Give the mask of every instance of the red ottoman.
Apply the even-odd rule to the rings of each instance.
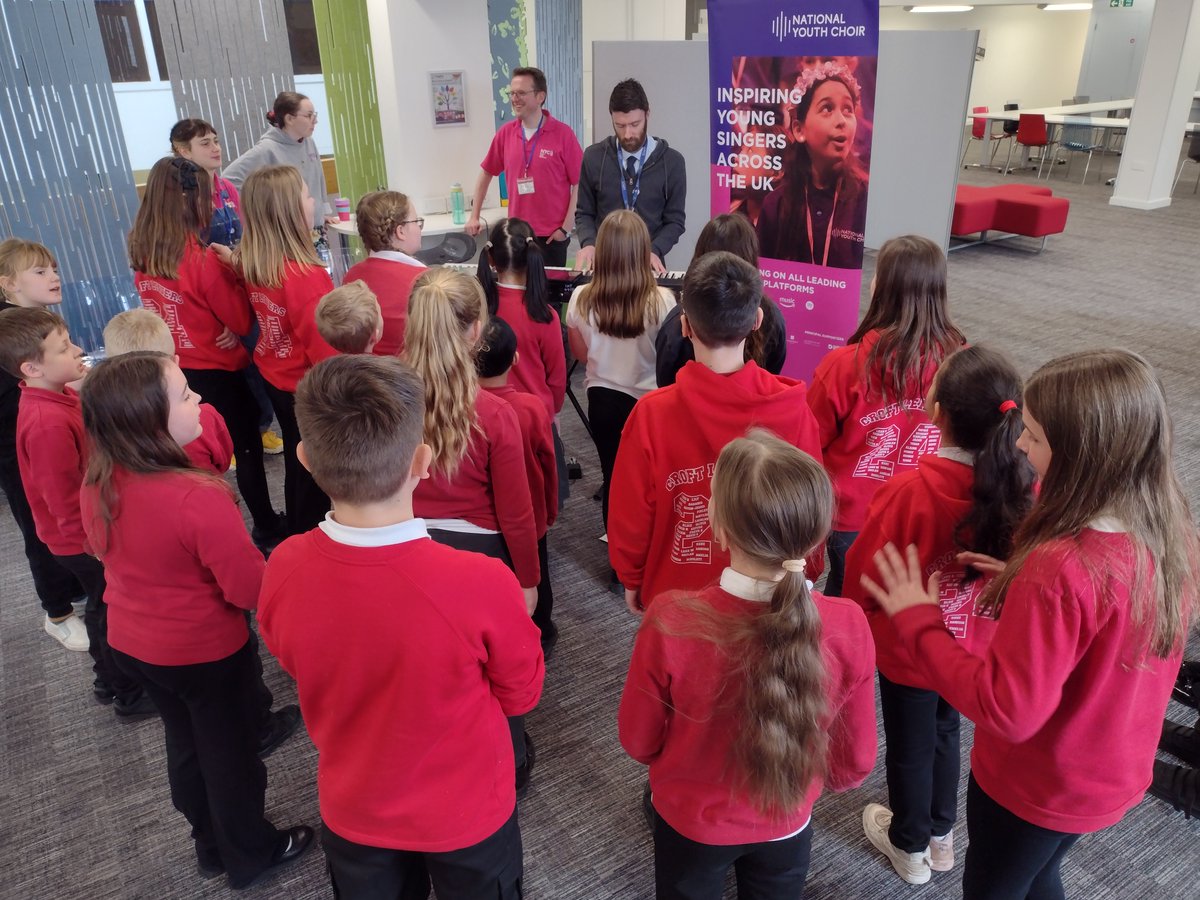
[[[1066,198],[1050,196],[1002,197],[997,198],[994,225],[997,230],[1033,237],[1042,237],[1044,247],[1044,238],[1051,234],[1058,234],[1064,231],[1070,204]]]

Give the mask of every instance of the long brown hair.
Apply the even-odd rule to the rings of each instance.
[[[487,310],[483,289],[474,277],[445,268],[435,267],[427,270],[415,280],[409,301],[403,358],[422,378],[425,391],[425,441],[433,450],[433,469],[452,478],[468,450],[473,432],[479,428],[474,402],[479,390],[475,365],[476,345],[468,337],[474,323],[487,324]]]
[[[724,446],[712,478],[712,525],[714,534],[761,566],[779,569],[789,562],[772,593],[769,605],[750,619],[717,614],[707,604],[683,604],[697,618],[695,636],[721,645],[742,672],[741,726],[733,744],[734,762],[749,794],[763,813],[785,815],[793,811],[813,782],[827,771],[827,719],[826,672],[821,651],[821,620],[799,561],[827,536],[833,511],[833,487],[821,464],[807,454],[764,430],[756,429]]]
[[[128,240],[131,269],[150,276],[173,279],[178,277],[178,269],[189,241],[203,242],[202,236],[207,233],[213,212],[211,176],[207,171],[188,160],[173,156],[160,158],[149,171],[144,195]]]
[[[1200,578],[1197,531],[1173,463],[1172,425],[1161,383],[1149,363],[1139,355],[1119,348],[1075,353],[1052,360],[1036,371],[1025,387],[1026,412],[1041,426],[1052,454],[1035,505],[1015,537],[1013,554],[1003,573],[992,582],[982,600],[983,607],[999,615],[1012,582],[1031,553],[1048,541],[1076,536],[1099,516],[1114,516],[1122,522],[1139,551],[1134,571],[1129,573],[1133,606],[1131,619],[1144,633],[1144,646],[1157,657],[1167,658],[1183,640]]]
[[[906,235],[887,240],[881,247],[876,261],[875,284],[868,310],[856,331],[847,340],[848,345],[860,343],[870,331],[878,330],[881,334],[864,361],[868,395],[878,393],[887,402],[925,396],[937,368],[945,357],[966,343],[962,332],[951,322],[948,309],[946,257],[940,247],[928,239],[917,235]]]
[[[136,474],[183,473],[205,482],[220,485],[233,496],[226,482],[217,476],[194,467],[185,451],[170,435],[168,424],[170,409],[165,380],[167,368],[176,364],[169,355],[151,351],[134,351],[101,361],[91,370],[80,391],[83,422],[91,446],[83,485],[96,487],[103,538],[95,549],[101,557],[106,550],[109,531],[118,511],[119,500],[112,480],[117,467]]]
[[[660,297],[650,260],[652,249],[648,229],[639,215],[631,210],[616,210],[604,218],[597,235],[594,275],[592,282],[581,290],[577,311],[584,320],[591,318],[593,325],[600,333],[618,338],[636,338],[645,332],[647,323],[658,322]]]
[[[248,284],[271,288],[281,287],[289,261],[304,266],[320,266],[320,261],[313,246],[311,224],[304,213],[302,200],[304,184],[298,169],[291,165],[267,166],[250,174],[243,185],[241,193],[241,211],[244,227],[243,238],[234,254]]]

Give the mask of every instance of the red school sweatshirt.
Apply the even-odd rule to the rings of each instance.
[[[516,335],[519,357],[510,374],[510,379],[519,389],[538,397],[545,405],[551,421],[563,407],[567,380],[566,356],[562,330],[558,314],[552,308],[550,323],[535,322],[526,311],[523,288],[498,286],[499,301],[497,315],[508,323]]]
[[[481,389],[505,400],[516,412],[522,436],[526,471],[530,488],[537,534],[540,540],[558,517],[558,479],[550,421],[540,400],[531,394],[519,390],[509,383],[499,387]]]
[[[833,482],[837,501],[833,530],[854,532],[861,529],[870,500],[881,485],[900,472],[914,468],[921,456],[937,451],[941,436],[924,411],[925,391],[918,385],[913,388],[913,394],[897,401],[885,402],[877,390],[867,394],[865,365],[871,349],[878,340],[881,332],[874,330],[867,333],[859,344],[834,349],[817,365],[807,399],[819,425],[824,464]],[[927,377],[931,378],[937,366],[930,366]]]
[[[713,538],[707,512],[713,470],[721,448],[753,427],[762,427],[821,461],[818,427],[805,401],[804,382],[770,374],[751,361],[734,374],[719,375],[693,359],[681,369],[674,384],[650,392],[637,402],[623,430],[610,489],[608,532],[610,561],[624,587],[639,591],[644,605],[668,589],[699,589],[714,581],[728,564],[729,556]]]
[[[697,843],[725,845],[770,841],[793,834],[807,822],[824,784],[814,781],[801,803],[784,817],[772,820],[759,812],[731,769],[734,740],[743,728],[740,697],[745,685],[739,662],[712,641],[678,636],[695,627],[694,614],[680,604],[683,592],[673,592],[659,598],[646,615],[637,635],[618,715],[620,742],[633,759],[648,765],[655,810],[677,831]],[[853,603],[812,593],[821,618],[821,651],[826,670],[828,771],[823,783],[835,791],[849,790],[863,783],[875,764],[877,743],[873,651],[864,616]],[[696,598],[725,615],[750,618],[768,608],[766,601],[748,600],[713,585]]]
[[[265,644],[295,680],[306,726],[318,751],[318,782],[321,817],[337,835],[367,846],[440,853],[472,846],[495,832],[514,811],[513,747],[506,717],[524,714],[537,704],[545,674],[538,630],[529,617],[513,574],[498,560],[441,545],[424,537],[384,546],[357,547],[335,542],[319,528],[286,540],[271,554],[257,616]]]
[[[201,436],[186,444],[183,448],[194,465],[218,475],[224,474],[230,467],[234,452],[232,440],[224,419],[216,409],[207,403],[200,403]]]
[[[22,382],[17,416],[16,449],[19,470],[39,538],[53,554],[61,556],[77,555],[86,552],[84,531],[80,513],[79,494],[86,466],[87,452],[79,396],[71,387],[64,387],[62,393],[30,386]]]
[[[893,618],[897,633],[938,693],[976,725],[970,768],[980,787],[1001,806],[1030,823],[1060,832],[1089,833],[1112,825],[1141,800],[1149,784],[1164,713],[1182,657],[1182,645],[1165,660],[1147,655],[1145,638],[1132,619],[1132,587],[1129,583],[1138,553],[1128,535],[1087,529],[1075,537],[1052,540],[1031,553],[1009,588],[994,638],[983,658],[970,654],[947,630],[937,609],[926,604],[906,609]]]
[[[169,327],[181,368],[239,371],[249,365],[249,357],[240,343],[230,349],[217,348],[216,341],[226,327],[237,336],[249,334],[252,326],[250,303],[245,288],[237,274],[211,251],[192,238],[188,241],[178,267],[178,277],[173,279],[150,276],[140,272],[135,273],[135,285],[144,306],[162,318]]]
[[[404,350],[404,337],[409,300],[414,282],[425,271],[425,267],[377,256],[371,256],[348,269],[343,279],[343,284],[361,280],[374,292],[380,305],[383,321],[383,334],[371,353],[381,356],[398,355]]]
[[[537,546],[538,535],[533,512],[532,496],[525,468],[525,451],[517,414],[507,402],[481,389],[476,396],[475,407],[479,428],[473,434],[467,452],[452,479],[439,472],[419,483],[414,493],[414,513],[426,519],[463,519],[478,527],[500,532],[507,546],[515,572],[523,588],[535,588],[541,579]]]
[[[978,613],[976,606],[989,579],[982,576],[964,584],[965,568],[954,559],[962,549],[955,541],[956,525],[971,511],[974,469],[968,464],[932,455],[921,457],[917,470],[900,474],[880,489],[870,503],[863,528],[847,555],[844,594],[864,608],[875,641],[877,666],[882,675],[896,683],[929,690],[935,689],[916,666],[895,631],[890,619],[861,586],[860,578],[864,574],[881,583],[872,556],[890,542],[902,550],[911,544],[917,545],[924,579],[940,571],[939,604],[946,629],[975,655],[983,655],[996,630],[996,619]]]
[[[118,650],[152,665],[175,666],[219,661],[233,654],[245,644],[248,636],[244,612],[255,608],[265,566],[263,556],[251,541],[228,485],[210,476],[182,473],[143,475],[116,470],[113,481],[117,499],[115,518],[108,529],[98,515],[98,488],[88,485],[81,493],[81,508],[89,545],[105,565],[109,644]]]
[[[264,378],[278,390],[293,393],[300,379],[315,363],[338,354],[319,334],[315,320],[315,310],[319,299],[334,289],[329,274],[319,266],[302,266],[294,262],[288,262],[282,285],[278,289],[248,284],[249,296],[261,330],[254,359]]]

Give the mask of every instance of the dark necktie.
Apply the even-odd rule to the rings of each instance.
[[[629,189],[632,191],[637,177],[637,158],[630,154],[626,159],[625,172]]]

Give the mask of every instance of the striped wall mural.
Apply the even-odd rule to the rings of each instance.
[[[220,133],[226,164],[251,148],[269,126],[264,116],[278,92],[296,89],[283,0],[157,0],[155,5],[162,39],[164,60],[170,76],[179,118],[198,117],[209,121]],[[164,156],[168,152],[167,135],[172,123],[163,123]]]
[[[353,206],[363,194],[386,187],[387,183],[366,0],[313,0],[322,67],[331,121],[328,125],[333,135],[339,194],[350,199]]]
[[[582,144],[587,145],[583,132],[583,84],[582,0],[554,0],[554,2],[538,2],[535,8],[537,65],[546,73],[549,90],[546,106],[555,117],[571,126]]]
[[[76,342],[91,352],[102,345],[102,328],[112,315],[139,304],[128,263],[126,241],[137,206],[137,197],[115,102],[93,0],[0,0],[0,237],[16,236],[45,243],[56,255],[63,282],[62,310]]]

